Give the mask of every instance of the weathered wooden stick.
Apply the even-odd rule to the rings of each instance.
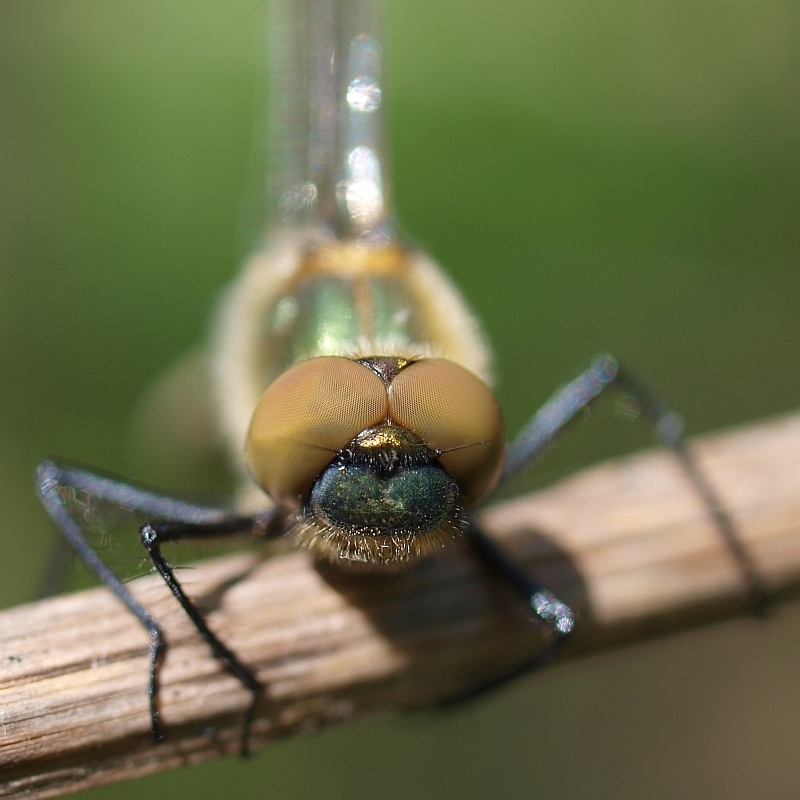
[[[222,639],[256,670],[267,688],[254,731],[252,744],[383,711],[425,707],[467,692],[511,672],[540,646],[521,602],[463,550],[455,549],[404,575],[355,576],[315,567],[305,553],[289,553],[266,559],[241,554],[201,564],[187,582]],[[132,583],[132,589],[164,624],[169,643],[160,692],[168,741],[157,745],[151,737],[146,694],[148,638],[138,624],[108,591],[97,589],[16,608],[0,614],[0,797],[51,797],[236,752],[248,693],[220,667],[158,578],[150,576]],[[741,575],[694,492],[670,454],[652,452],[596,466],[549,489],[492,508],[482,516],[486,529],[541,580],[579,610],[579,624],[565,658],[747,611]],[[700,440],[694,448],[702,467],[720,493],[775,600],[800,589],[800,419],[799,415]]]

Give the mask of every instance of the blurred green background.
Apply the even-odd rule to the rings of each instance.
[[[633,365],[683,413],[693,434],[791,410],[800,398],[800,79],[800,5],[790,0],[704,0],[573,2],[561,0],[389,0],[390,102],[397,204],[401,221],[458,279],[497,348],[500,398],[512,429],[596,352],[607,348]],[[0,413],[1,603],[8,605],[29,599],[43,565],[51,531],[33,496],[32,471],[49,452],[122,473],[133,472],[127,423],[140,392],[203,335],[213,300],[257,238],[262,180],[266,57],[264,9],[260,1],[1,0],[0,7]],[[233,759],[97,791],[86,797],[255,798],[795,798],[800,780],[800,612],[782,607],[766,625],[745,619],[573,664],[522,681],[509,690],[461,712],[373,721],[275,745],[246,763]],[[608,407],[573,435],[528,485],[543,484],[592,461],[649,444],[648,432],[614,418]]]

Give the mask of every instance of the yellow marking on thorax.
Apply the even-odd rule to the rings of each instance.
[[[407,251],[398,246],[370,247],[361,244],[349,242],[327,245],[316,248],[308,254],[300,268],[298,276],[309,277],[320,274],[337,275],[345,277],[362,277],[396,275],[408,272],[410,268],[410,261]]]

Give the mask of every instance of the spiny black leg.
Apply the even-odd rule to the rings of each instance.
[[[70,471],[61,468],[50,461],[41,464],[38,470],[38,490],[40,499],[48,513],[77,553],[101,581],[120,599],[146,630],[150,639],[150,673],[148,688],[152,732],[157,741],[164,741],[164,736],[159,717],[157,685],[158,679],[158,665],[163,658],[165,644],[161,628],[152,616],[130,593],[117,576],[101,559],[86,539],[82,531],[66,510],[59,492],[61,487],[75,488],[70,483]]]
[[[474,519],[470,519],[466,532],[466,538],[479,558],[491,569],[502,576],[519,595],[532,611],[537,622],[543,624],[549,641],[535,656],[521,665],[512,672],[469,691],[466,695],[461,695],[441,704],[446,707],[478,698],[499,688],[525,674],[546,665],[558,655],[575,625],[575,616],[569,606],[554,595],[551,591],[537,583],[519,564],[512,559],[491,539],[484,534]]]
[[[251,691],[251,701],[244,716],[241,740],[241,755],[249,755],[249,735],[263,688],[253,671],[243,664],[232,651],[218,639],[208,626],[202,614],[185,593],[176,578],[172,567],[161,552],[161,543],[166,542],[212,537],[241,532],[253,527],[254,522],[250,517],[200,525],[187,525],[182,523],[154,521],[143,526],[140,533],[142,543],[165,582],[211,649],[213,654],[231,674]]]
[[[596,358],[588,369],[557,391],[542,405],[509,446],[504,469],[496,491],[512,478],[517,476],[533,466],[547,454],[559,433],[585,408],[616,380],[618,365],[612,357],[603,355]]]
[[[105,585],[109,587],[139,621],[150,636],[150,662],[148,688],[152,732],[159,742],[164,736],[159,717],[158,688],[159,668],[166,650],[166,644],[160,626],[150,614],[130,593],[119,578],[92,547],[78,523],[70,516],[62,490],[76,490],[85,493],[94,500],[101,500],[129,511],[164,520],[158,525],[170,528],[161,541],[191,538],[216,537],[249,531],[265,537],[277,534],[271,525],[277,512],[268,510],[252,517],[235,516],[225,509],[203,506],[168,497],[112,478],[97,475],[79,467],[46,461],[38,467],[37,491],[45,509],[77,553]],[[238,663],[229,651],[218,643],[213,653],[229,666],[223,656],[230,653],[230,663]],[[208,630],[196,609],[192,606],[194,613],[189,615],[202,634]],[[245,732],[249,731],[258,698],[254,697],[245,719]],[[248,669],[245,677],[236,674],[250,689],[255,679]],[[174,593],[177,585],[170,568],[171,581],[159,570]],[[188,600],[182,604],[189,614]],[[245,736],[242,744],[245,753],[247,744]],[[195,616],[202,620],[201,628]]]
[[[682,420],[673,412],[636,376],[622,366],[618,365],[616,383],[621,389],[629,393],[639,404],[643,414],[654,427],[659,439],[672,450],[714,520],[718,530],[742,572],[754,612],[760,616],[765,614],[769,607],[768,591],[752,559],[739,537],[734,524],[721,501],[692,456],[686,439]]]
[[[543,458],[551,447],[559,433],[584,409],[607,389],[612,386],[627,392],[636,400],[647,420],[653,425],[660,440],[673,451],[707,508],[743,576],[753,609],[759,615],[768,607],[768,593],[759,573],[737,534],[735,526],[712,488],[696,465],[686,441],[682,421],[648,387],[609,355],[604,354],[595,358],[590,367],[569,383],[557,391],[537,412],[510,446],[505,468],[498,488]]]
[[[148,697],[151,720],[151,729],[156,742],[164,742],[165,736],[160,721],[160,700],[159,685],[160,671],[166,652],[166,643],[159,627],[150,632],[151,640],[148,679]]]
[[[473,548],[486,563],[505,578],[511,586],[522,598],[531,609],[538,620],[548,626],[551,638],[551,645],[560,647],[566,638],[574,629],[575,617],[570,607],[554,595],[550,590],[536,582],[516,561],[511,558],[491,539],[484,534],[475,522],[472,520],[466,535]]]
[[[128,483],[120,479],[96,474],[81,467],[47,460],[40,464],[37,471],[40,496],[44,484],[55,484],[56,492],[59,487],[82,491],[94,499],[104,501],[129,511],[160,519],[191,523],[219,522],[231,518],[233,514],[227,509],[197,504],[174,498]]]

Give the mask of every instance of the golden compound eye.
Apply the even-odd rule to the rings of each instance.
[[[269,386],[259,401],[251,423],[246,442],[246,458],[253,476],[278,504],[298,510],[302,499],[324,468],[331,462],[337,451],[343,448],[361,431],[387,420],[388,400],[385,385],[380,377],[367,367],[343,357],[319,357],[304,361],[286,371]]]
[[[445,451],[440,458],[441,464],[459,485],[467,505],[475,504],[490,492],[499,477],[504,455],[504,438],[501,412],[492,392],[482,381],[464,368],[446,360],[426,359],[414,363],[402,370],[388,388],[391,419],[419,436],[431,449]]]

